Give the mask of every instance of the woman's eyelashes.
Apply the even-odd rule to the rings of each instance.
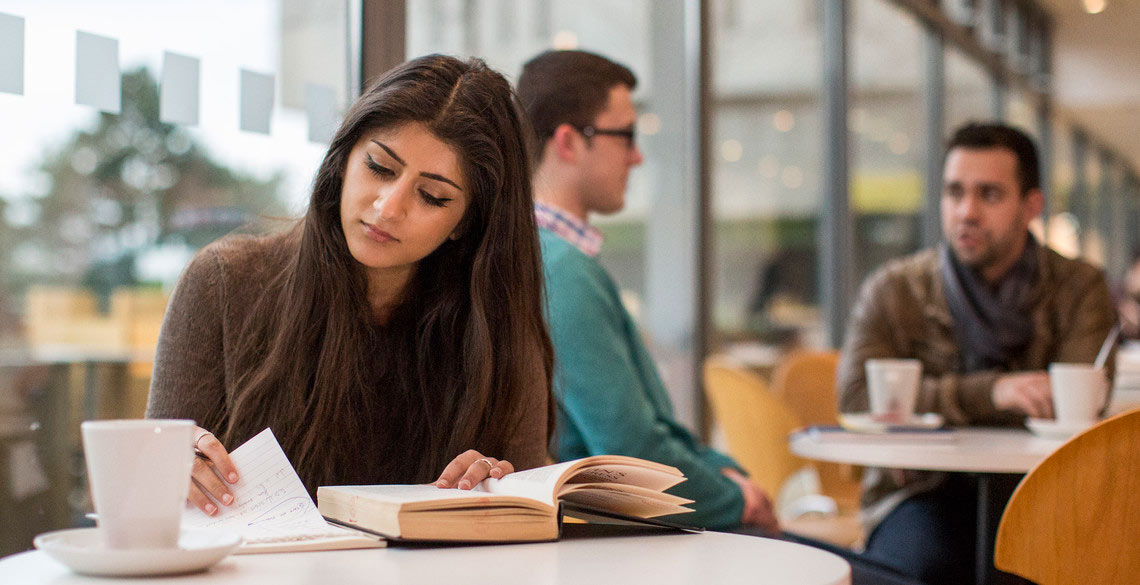
[[[420,195],[427,204],[437,207],[445,207],[447,202],[452,200],[449,198],[442,198],[436,197],[423,190],[419,190]]]
[[[371,156],[366,154],[365,165],[375,174],[382,177],[393,176],[394,172],[390,169],[382,166],[372,159]]]
[[[394,171],[377,163],[370,155],[366,155],[365,164],[373,174],[383,178],[387,178],[395,176]],[[447,202],[451,201],[451,198],[439,197],[434,196],[426,190],[419,189],[417,191],[425,203],[437,207],[445,207]]]

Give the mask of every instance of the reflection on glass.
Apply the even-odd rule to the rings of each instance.
[[[1029,134],[1036,142],[1040,142],[1040,130],[1037,120],[1036,109],[1033,103],[1025,92],[1019,89],[1012,89],[1007,92],[1007,102],[1006,106],[1007,122]]]
[[[1083,228],[1080,233],[1082,246],[1082,258],[1098,266],[1104,266],[1106,253],[1105,244],[1106,232],[1103,230],[1101,208],[1104,203],[1101,181],[1105,179],[1100,159],[1093,150],[1088,150],[1082,169],[1084,204],[1078,207],[1074,212]]]
[[[710,157],[714,239],[712,325],[720,342],[759,342],[767,346],[823,345],[817,277],[818,254],[816,244],[823,189],[820,52],[818,7],[812,2],[732,2],[725,0],[711,3],[715,54],[712,63],[712,144],[716,145],[716,156]]]
[[[993,120],[992,102],[993,82],[980,65],[970,60],[955,48],[947,46],[944,53],[945,63],[945,93],[944,134],[946,135],[967,122],[974,120]]]
[[[913,252],[921,246],[921,219],[923,208],[923,164],[925,149],[925,108],[922,93],[922,29],[914,19],[886,0],[859,0],[853,4],[852,82],[850,154],[851,181],[850,186],[851,210],[855,217],[856,263],[854,274],[859,282],[884,262]]]
[[[1068,127],[1059,120],[1055,119],[1050,121],[1052,128],[1051,184],[1050,219],[1046,226],[1046,236],[1050,247],[1069,257],[1079,256],[1079,227],[1075,220],[1060,225],[1062,231],[1054,232],[1055,219],[1063,214],[1069,217],[1070,205],[1075,184],[1075,173],[1072,137]]]
[[[26,18],[25,95],[0,94],[0,281],[0,519],[0,556],[28,548],[35,533],[86,523],[83,513],[91,511],[77,426],[82,419],[141,417],[144,411],[153,355],[167,296],[186,262],[198,249],[221,236],[267,218],[285,218],[302,207],[325,146],[307,142],[304,93],[307,83],[333,88],[339,104],[348,100],[345,0],[263,0],[240,3],[220,1],[141,3],[129,0],[70,4],[65,11],[50,3],[29,0],[6,3],[4,11]],[[114,115],[74,104],[75,39],[77,29],[118,40],[122,110]],[[189,127],[160,122],[160,85],[167,51],[201,60],[196,126]],[[269,135],[242,133],[238,125],[239,69],[272,72],[277,80]]]

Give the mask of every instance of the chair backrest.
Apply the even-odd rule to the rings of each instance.
[[[772,376],[772,391],[783,399],[806,425],[833,425],[837,423],[836,373],[840,353],[832,351],[799,350],[789,355],[780,362]]]
[[[836,379],[839,357],[838,351],[799,350],[790,354],[779,363],[772,375],[772,392],[783,400],[805,425],[835,425],[838,421]],[[858,510],[861,490],[860,471],[849,464],[816,462],[822,492],[836,500],[842,509]]]
[[[1140,408],[1106,420],[1071,439],[1044,460],[1023,479],[1009,501],[998,529],[994,561],[997,568],[1032,580],[1041,585],[1058,585],[1094,583],[1137,583],[1140,579]]]
[[[752,480],[774,497],[779,494],[785,480],[808,463],[791,453],[788,444],[788,434],[801,426],[799,419],[780,399],[769,392],[763,379],[753,373],[712,357],[704,366],[705,390],[715,417],[725,434],[729,452],[749,474]]]

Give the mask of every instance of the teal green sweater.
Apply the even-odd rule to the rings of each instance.
[[[722,467],[741,468],[731,458],[701,444],[675,420],[670,400],[633,321],[621,303],[617,287],[601,264],[549,230],[539,229],[546,280],[548,317],[555,353],[555,392],[558,408],[556,453],[560,461],[601,454],[629,455],[678,467],[688,479],[669,492],[695,500],[695,512],[674,518],[677,522],[717,529],[739,526],[744,500],[738,485],[721,473]]]

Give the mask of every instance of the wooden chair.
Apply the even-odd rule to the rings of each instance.
[[[1097,583],[1140,583],[1140,415],[1138,408],[1106,420],[1071,439],[1043,461],[1024,478],[1010,499],[998,528],[994,561],[997,568],[1032,580],[1040,585],[1059,585]]]
[[[778,498],[785,483],[793,474],[814,464],[791,453],[788,444],[788,434],[803,426],[799,419],[780,398],[768,391],[766,382],[754,373],[723,360],[713,358],[706,362],[704,369],[705,388],[714,416],[724,432],[729,452],[749,474],[752,480],[767,491],[773,499]],[[781,523],[786,531],[844,546],[852,546],[861,541],[863,534],[857,518],[851,515],[818,518],[811,516],[792,518],[781,517]]]
[[[836,375],[839,359],[839,351],[826,351],[800,350],[791,354],[781,361],[772,374],[772,392],[783,400],[805,425],[837,425],[838,421]],[[846,464],[823,462],[815,462],[819,473],[822,493],[833,498],[844,511],[858,511],[861,490],[860,479],[861,471],[856,467]]]

